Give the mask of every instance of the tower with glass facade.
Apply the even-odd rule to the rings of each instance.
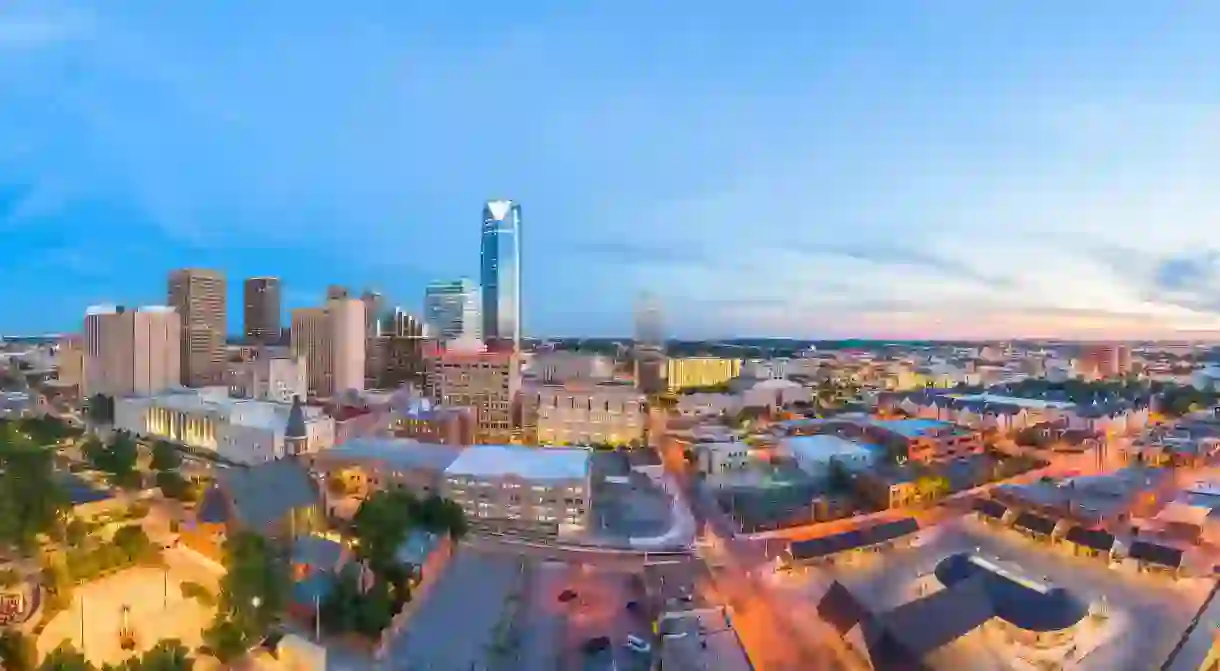
[[[482,335],[489,348],[520,350],[521,340],[521,206],[509,200],[494,200],[486,203],[483,209],[483,224],[481,234],[481,257]]]

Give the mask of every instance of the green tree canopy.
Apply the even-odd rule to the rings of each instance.
[[[96,667],[89,662],[70,642],[65,641],[46,656],[38,667],[38,671],[96,671]]]
[[[6,425],[0,428],[0,545],[27,551],[33,548],[39,534],[50,533],[56,529],[68,507],[67,499],[54,476],[53,452],[36,446],[21,433]]]
[[[33,671],[38,667],[36,646],[33,638],[25,635],[14,629],[0,630],[0,663],[6,671]]]
[[[152,452],[151,469],[159,471],[172,471],[178,469],[181,465],[183,460],[180,452],[173,444],[163,440],[157,440],[153,445]]]
[[[227,571],[221,582],[220,611],[249,638],[257,638],[265,634],[278,614],[287,607],[291,583],[285,558],[263,536],[253,533],[243,532],[229,536],[224,545],[224,565]]]
[[[190,501],[195,499],[195,488],[184,478],[178,473],[172,470],[163,470],[156,473],[155,483],[161,490],[163,495],[167,498],[183,501]]]
[[[208,652],[222,663],[227,664],[234,661],[243,655],[249,649],[252,638],[236,624],[218,616],[217,620],[207,629],[203,633],[203,642]]]
[[[194,662],[190,655],[190,651],[177,639],[166,639],[159,642],[141,655],[128,660],[116,667],[108,667],[107,671],[111,670],[116,671],[192,671]]]
[[[407,537],[412,525],[412,519],[420,504],[414,496],[405,491],[392,490],[375,492],[363,502],[352,520],[352,530],[357,542],[357,548],[361,557],[369,561],[375,570],[392,564],[395,553]]]

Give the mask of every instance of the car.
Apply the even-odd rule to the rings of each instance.
[[[635,612],[639,611],[639,603],[636,601],[628,601],[625,606],[628,611]]]
[[[641,638],[634,635],[628,635],[625,643],[625,647],[636,652],[643,653],[649,653],[651,650],[651,645],[646,641]]]
[[[557,600],[562,603],[567,603],[577,598],[577,593],[570,589],[565,589],[558,595]]]
[[[598,636],[586,640],[582,647],[585,654],[590,655],[596,654],[602,652],[610,647],[610,639],[606,636]]]

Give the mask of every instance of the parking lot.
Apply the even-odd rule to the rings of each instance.
[[[519,623],[522,636],[519,656],[511,668],[515,671],[533,671],[543,669],[584,669],[588,671],[643,671],[648,668],[649,657],[626,648],[627,635],[635,635],[648,640],[650,625],[644,613],[642,585],[632,580],[630,573],[603,571],[588,565],[543,560],[531,566],[530,589]],[[589,643],[603,637],[602,646]]]
[[[1098,559],[1071,556],[1061,549],[1027,538],[1010,529],[993,528],[969,517],[919,533],[911,548],[898,548],[873,554],[840,555],[836,564],[810,569],[809,574],[777,575],[774,581],[780,589],[795,590],[816,603],[832,580],[840,581],[873,612],[882,612],[917,598],[913,586],[947,555],[963,552],[977,553],[1015,564],[1029,576],[1067,588],[1088,602],[1104,601],[1116,625],[1124,629],[1082,660],[1078,668],[1143,671],[1160,667],[1207,596],[1211,581],[1199,578],[1176,580],[1161,574],[1139,573],[1128,560],[1115,568]],[[976,636],[967,636],[944,648],[958,648],[959,656],[946,649],[937,652],[938,668],[947,668],[945,660],[953,659],[955,668],[978,669],[1000,668],[983,658],[989,651],[982,650]],[[961,666],[970,657],[979,661]],[[1199,625],[1215,627],[1216,622]]]
[[[494,643],[495,631],[504,611],[504,607],[520,578],[520,563],[515,557],[485,553],[464,546],[453,558],[450,566],[423,598],[418,611],[414,614],[404,630],[390,645],[388,657],[396,668],[441,669],[491,669],[491,650]]]

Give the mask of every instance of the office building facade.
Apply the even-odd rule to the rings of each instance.
[[[481,282],[482,336],[491,348],[520,350],[522,332],[521,301],[521,206],[509,200],[494,200],[486,203],[483,210],[483,222],[481,236]]]
[[[514,352],[498,351],[491,352],[439,350],[427,359],[426,390],[434,404],[446,407],[469,407],[475,414],[476,436],[480,443],[510,442],[514,428],[514,404],[521,384],[519,355]]]
[[[181,339],[180,353],[182,384],[193,387],[223,385],[225,373],[225,350],[227,314],[227,284],[223,274],[215,270],[190,268],[170,272],[168,283],[169,305],[177,311],[181,322]]]
[[[267,345],[279,342],[281,335],[281,288],[279,279],[272,277],[257,277],[245,279],[243,288],[245,337],[250,343]]]
[[[431,283],[425,288],[424,309],[424,319],[429,331],[428,335],[442,341],[469,339],[482,339],[482,330],[479,286],[465,277],[454,281],[440,281]]]
[[[642,444],[646,422],[646,399],[643,393],[629,385],[609,383],[597,384],[570,382],[566,384],[527,384],[522,391],[522,414],[523,432],[527,440],[548,445],[602,445],[625,446]]]
[[[118,306],[102,306],[88,309],[84,322],[84,350],[82,358],[82,398],[102,394],[114,398],[126,396],[156,394],[177,386],[180,382],[181,328],[179,315],[171,308],[162,306],[128,309]]]
[[[366,327],[363,301],[351,299],[331,299],[325,307],[297,309],[292,313],[291,346],[294,355],[305,359],[309,392],[312,397],[327,398],[352,390],[360,391],[364,390],[366,346]]]
[[[416,317],[397,307],[392,314],[385,317],[378,323],[375,335],[370,338],[366,369],[366,385],[371,388],[392,389],[408,384],[423,385],[425,374],[425,361],[426,345],[429,341],[425,334],[425,324]]]

